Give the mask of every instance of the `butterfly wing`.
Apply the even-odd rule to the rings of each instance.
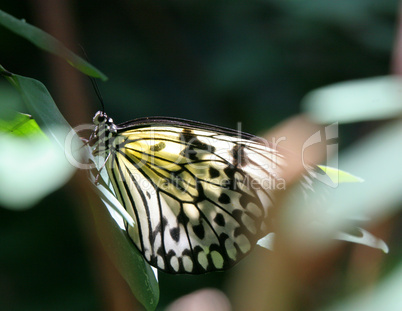
[[[150,264],[169,273],[201,273],[226,269],[250,252],[257,240],[266,234],[266,230],[270,223],[269,211],[273,206],[273,191],[278,185],[285,160],[276,150],[246,134],[193,122],[188,123],[174,119],[155,119],[151,121],[145,119],[134,123],[121,125],[106,165],[107,170],[118,198],[138,225],[134,227],[127,226],[128,234]]]

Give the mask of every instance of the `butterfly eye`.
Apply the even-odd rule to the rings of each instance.
[[[107,118],[106,114],[101,111],[98,111],[94,117],[93,120],[94,124],[99,124],[105,122],[105,121]]]

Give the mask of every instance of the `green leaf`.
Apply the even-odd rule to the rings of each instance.
[[[337,184],[344,183],[348,183],[363,182],[364,180],[345,171],[330,167],[322,165],[318,165],[318,167],[324,171],[326,175],[330,178],[333,183]]]
[[[323,87],[313,91],[306,95],[302,102],[303,110],[307,112],[311,118],[320,123],[331,123],[336,122],[343,123],[387,119],[402,115],[402,106],[400,90],[402,79],[396,76],[384,76],[352,81],[343,82]]]
[[[339,232],[334,235],[333,239],[345,241],[358,244],[365,245],[369,247],[380,249],[385,253],[389,253],[389,249],[386,243],[382,240],[376,237],[369,232],[361,228],[357,228],[359,235],[343,232]],[[275,241],[275,234],[276,233],[272,232],[264,237],[258,240],[257,245],[258,245],[271,251],[275,250],[274,249]]]
[[[102,79],[104,82],[108,78],[100,71],[65,47],[61,42],[45,32],[36,27],[25,22],[25,20],[19,20],[3,11],[0,10],[0,24],[2,25],[11,31],[17,34],[31,42],[38,47],[53,54],[57,55],[63,58],[72,66],[89,76]]]
[[[361,228],[358,228],[359,232],[360,232],[360,236],[343,232],[340,232],[336,234],[335,239],[341,240],[354,243],[359,244],[365,245],[374,248],[381,249],[384,253],[388,253],[389,249],[386,243],[382,240],[376,237],[369,232]]]
[[[398,143],[402,140],[402,122],[398,120],[387,124],[383,126],[340,154],[339,161],[339,166],[348,171],[352,171],[357,175],[363,178],[366,182],[352,185],[343,186],[340,193],[329,198],[328,207],[336,211],[341,216],[351,214],[368,216],[369,218],[377,221],[385,217],[389,217],[396,209],[400,209],[402,200],[402,193],[399,188],[402,183],[402,144]]]
[[[34,79],[14,74],[8,71],[0,65],[0,72],[17,90],[22,96],[25,106],[25,112],[29,113],[38,123],[40,127],[51,139],[58,144],[60,148],[64,151],[65,136],[72,130],[68,123],[61,114],[45,86],[40,82]],[[53,132],[54,127],[57,127],[57,131]]]
[[[296,239],[305,241],[309,246],[321,249],[328,247],[329,243],[338,232],[346,232],[351,228],[362,225],[362,219],[365,226],[369,226],[395,214],[397,209],[401,208],[402,196],[400,189],[402,182],[402,144],[396,142],[402,141],[402,123],[398,120],[383,126],[340,154],[339,159],[339,166],[348,171],[352,171],[364,179],[364,183],[345,184],[333,189],[320,185],[306,196],[304,192],[294,193],[285,198],[285,204],[286,217],[284,217],[284,226],[291,228],[287,234]],[[310,231],[305,230],[307,221],[316,225]]]
[[[274,250],[275,234],[276,233],[271,232],[262,238],[257,241],[257,245],[261,246],[262,247],[272,251]]]
[[[380,310],[395,311],[402,310],[402,300],[400,296],[402,285],[402,263],[399,264],[389,275],[373,288],[373,286],[367,286],[367,289],[342,301],[334,301],[334,305],[328,308],[321,309],[325,311],[342,311],[346,310],[363,311],[375,311]]]
[[[66,159],[64,144],[66,135],[72,130],[60,113],[47,90],[39,81],[10,73],[0,66],[0,72],[17,90],[21,94],[25,105],[20,108],[34,117],[38,124],[28,116],[14,113],[14,118],[2,118],[0,122],[0,144],[1,148],[0,159],[0,201],[3,206],[14,209],[22,209],[32,207],[40,200],[66,183],[76,170]],[[13,110],[13,103],[1,100],[5,109]],[[73,141],[77,147],[81,142],[77,139]]]
[[[137,299],[145,306],[147,310],[155,310],[159,299],[159,286],[151,267],[146,263],[143,257],[135,247],[133,243],[128,237],[126,231],[120,227],[105,205],[99,206],[98,201],[90,200],[89,203],[92,209],[95,220],[95,224],[103,245],[117,268],[130,287],[131,290]],[[110,205],[110,202],[102,200],[104,204]]]
[[[10,143],[0,141],[0,146],[6,146],[5,150],[12,152],[7,159],[0,158],[0,200],[7,198],[7,194],[14,194],[14,200],[26,197],[26,201],[6,203],[13,208],[22,208],[34,203],[55,189],[47,186],[58,187],[67,180],[75,169],[66,159],[65,146],[66,136],[74,132],[61,114],[44,85],[37,80],[13,74],[9,72],[0,66],[0,71],[7,79],[21,94],[25,104],[24,110],[34,117],[49,139],[42,139],[46,144],[44,145],[37,141],[22,141],[18,147],[15,143],[16,139],[14,134]],[[149,310],[155,310],[159,297],[158,284],[152,270],[127,236],[125,230],[121,229],[105,206],[99,206],[94,199],[89,202],[92,209],[97,227],[106,248],[137,299]],[[125,217],[126,221],[130,222],[129,216],[124,210],[113,194],[109,193],[106,188],[96,187],[104,204]],[[63,166],[70,169],[70,175],[66,176],[61,169],[51,165],[48,154],[53,155],[47,148],[57,153],[56,160],[62,162]],[[85,151],[81,142],[75,134],[73,138],[73,149]],[[4,122],[4,127],[10,128],[18,124],[19,120]],[[60,177],[59,181],[54,181],[50,177]],[[83,154],[90,158],[90,151]],[[21,180],[27,183],[16,183]],[[0,152],[0,156],[5,154]]]
[[[21,137],[25,136],[34,135],[40,135],[44,138],[46,137],[34,119],[30,116],[26,114],[14,113],[14,117],[10,119],[0,119],[0,132]]]
[[[20,95],[15,88],[11,85],[6,80],[0,79],[0,100],[1,98],[0,107],[1,105],[0,114],[0,119],[5,120],[13,120],[16,115],[16,111],[23,111],[24,104]]]
[[[24,136],[9,135],[5,133],[0,133],[0,205],[12,209],[25,209],[33,206],[43,198],[56,190],[65,184],[71,177],[75,170],[65,159],[64,152],[58,147],[51,143],[49,139],[43,134],[38,133]],[[58,135],[55,128],[54,134]]]

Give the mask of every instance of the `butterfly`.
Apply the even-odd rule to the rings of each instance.
[[[275,192],[285,181],[281,178],[286,166],[286,158],[266,141],[251,134],[199,122],[167,117],[140,118],[117,125],[102,111],[98,111],[93,118],[95,128],[89,140],[93,155],[103,157],[105,161],[104,165],[117,198],[134,220],[135,226],[126,225],[126,230],[130,238],[149,264],[168,273],[179,273],[196,274],[224,270],[234,265],[251,251],[259,239],[266,235],[272,224],[272,211],[275,206]]]

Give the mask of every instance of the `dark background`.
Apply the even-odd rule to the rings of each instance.
[[[81,55],[80,44],[85,49],[89,61],[109,77],[108,83],[98,82],[107,111],[117,123],[143,116],[159,115],[180,117],[235,128],[238,121],[242,123],[243,130],[257,134],[300,112],[299,103],[306,93],[316,88],[340,81],[388,74],[391,69],[391,60],[395,34],[398,5],[397,0],[289,1],[278,0],[242,1],[140,1],[121,0],[111,1],[49,1],[0,1],[0,9],[41,28],[63,41],[69,47]],[[82,218],[76,207],[78,201],[69,185],[45,199],[36,207],[23,213],[0,209],[0,310],[95,310],[106,309],[93,252],[89,249]],[[51,57],[7,30],[0,28],[0,48],[1,64],[12,72],[40,80],[48,87],[60,109],[71,124],[90,123],[92,115],[101,108],[89,80],[79,73],[60,74],[61,61]],[[173,277],[160,273],[161,298],[160,309],[177,297],[203,287],[218,287],[224,290],[232,272],[193,277]],[[341,127],[341,146],[357,138],[368,125],[360,123]]]

